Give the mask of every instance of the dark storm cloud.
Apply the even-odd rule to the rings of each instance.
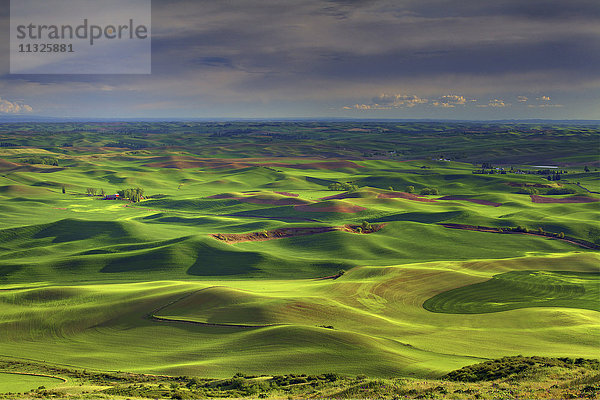
[[[554,19],[577,18],[592,19],[600,17],[600,7],[597,0],[575,0],[571,1],[557,0],[510,0],[498,1],[464,0],[459,1],[451,0],[437,0],[421,1],[415,0],[407,2],[403,2],[410,11],[420,15],[426,15],[432,17],[444,17],[457,16],[466,17],[499,16],[522,17],[532,19]]]
[[[318,101],[326,107],[326,103],[351,104],[366,102],[389,88],[395,99],[418,98],[438,99],[449,94],[480,94],[482,104],[499,97],[491,90],[500,90],[516,100],[519,95],[539,96],[548,90],[572,91],[571,98],[577,98],[577,89],[598,90],[600,83],[600,2],[596,0],[500,0],[494,1],[472,0],[239,0],[232,1],[201,0],[154,0],[152,20],[152,76],[5,76],[0,78],[0,95],[26,82],[32,88],[50,93],[50,89],[94,93],[98,90],[122,95],[115,102],[132,102],[131,93],[160,104],[180,104],[191,107],[203,102],[219,101],[226,105],[241,101],[267,103]],[[1,9],[0,16],[6,15],[7,9]]]
[[[343,53],[327,58],[322,58],[320,63],[307,66],[307,73],[337,79],[346,78],[350,79],[367,78],[374,80],[384,80],[392,78],[417,77],[445,74],[486,75],[517,73],[522,71],[537,72],[551,72],[566,71],[575,75],[572,79],[583,79],[591,77],[600,78],[600,43],[594,43],[591,37],[576,37],[541,43],[530,43],[511,45],[499,43],[492,46],[486,45],[478,45],[467,47],[458,46],[451,50],[420,52],[408,52],[402,51],[368,55],[359,55],[351,53]]]
[[[182,30],[157,36],[153,47],[157,66],[166,61],[165,67],[169,70],[210,67],[237,68],[246,71],[330,79],[334,81],[359,78],[373,80],[443,74],[465,74],[488,75],[521,72],[575,70],[579,79],[599,76],[599,48],[598,32],[588,20],[598,14],[600,3],[589,1],[558,2],[540,1],[521,2],[443,1],[428,1],[410,2],[337,0],[305,2],[301,8],[274,6],[269,8],[270,1],[238,2],[236,7],[212,8],[203,16],[201,2],[195,2],[199,16]],[[556,24],[539,20],[559,17],[564,14],[570,18],[582,18],[581,26],[575,22]],[[226,22],[216,26],[210,22],[215,16]],[[160,10],[155,27],[161,31]],[[263,77],[255,76],[258,84],[263,84]],[[527,18],[537,18],[538,22],[532,23]],[[263,11],[255,12],[258,4]]]

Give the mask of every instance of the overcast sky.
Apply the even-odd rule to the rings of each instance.
[[[9,39],[0,42],[0,113],[23,113],[32,115],[76,117],[130,117],[271,118],[304,117],[495,119],[513,118],[600,119],[600,1],[594,0],[157,0],[152,2],[152,73],[148,75],[9,75]],[[10,14],[7,0],[0,0],[2,35],[8,39]]]

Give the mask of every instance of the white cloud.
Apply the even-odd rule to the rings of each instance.
[[[15,114],[32,112],[33,108],[29,105],[18,102],[14,102],[4,99],[0,98],[0,113],[11,114]]]
[[[378,97],[373,99],[374,104],[380,104],[385,106],[389,106],[395,108],[406,106],[407,107],[414,107],[415,105],[428,103],[428,99],[421,98],[415,95],[399,95],[401,94],[391,95],[383,94]]]
[[[490,100],[490,101],[488,104],[489,107],[501,108],[506,107],[511,105],[507,103],[506,104],[503,100],[497,99],[492,99],[494,100]]]
[[[437,107],[449,108],[453,108],[457,105],[462,105],[466,104],[467,100],[464,96],[452,95],[444,95],[437,100],[433,102],[433,105]]]
[[[526,102],[528,101],[528,97],[524,96],[519,96],[517,98],[519,103],[520,102]]]
[[[528,108],[559,108],[564,106],[561,104],[555,104],[551,103],[551,99],[549,96],[543,95],[539,97],[536,97],[538,104],[532,104],[528,105]]]
[[[488,107],[497,108],[502,108],[511,106],[511,104],[504,101],[500,99],[493,99],[488,102],[488,104],[482,105],[477,105],[477,107],[484,108]]]
[[[415,95],[405,95],[397,94],[393,95],[387,94],[381,94],[381,95],[372,99],[372,103],[368,104],[356,104],[352,106],[344,106],[343,109],[348,110],[352,109],[363,110],[386,110],[405,107],[411,108],[417,105],[427,103],[428,99],[421,98]]]

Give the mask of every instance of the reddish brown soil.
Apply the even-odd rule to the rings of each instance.
[[[467,201],[478,204],[492,206],[497,207],[502,205],[502,203],[498,203],[484,200],[476,199],[464,198],[457,196],[445,196],[437,199],[438,200],[458,200]]]
[[[274,193],[286,196],[293,197],[299,197],[299,194],[290,193],[286,192],[274,192]]]
[[[499,228],[459,224],[447,223],[442,223],[441,225],[447,228],[493,233],[508,234],[522,234],[545,237],[551,239],[559,240],[580,246],[581,247],[589,249],[596,249],[600,248],[599,246],[591,242],[566,236],[563,238],[556,237],[555,234],[548,232],[540,233],[535,231],[525,232],[502,230]]]
[[[235,243],[253,241],[264,241],[284,238],[289,237],[302,236],[337,231],[344,231],[358,234],[359,225],[346,225],[342,226],[318,227],[308,227],[282,228],[270,231],[255,232],[243,234],[210,234],[210,236],[218,240],[224,241],[228,243]],[[372,229],[367,231],[361,231],[360,234],[368,234],[376,232],[383,228],[386,224],[372,224]]]
[[[389,192],[387,193],[381,193],[377,195],[377,198],[401,198],[409,200],[425,202],[436,202],[436,200],[431,199],[419,196],[414,194],[403,192]]]
[[[600,201],[600,199],[584,196],[574,196],[566,198],[555,198],[547,197],[536,195],[530,195],[532,202],[537,203],[589,203],[596,202]]]
[[[0,159],[0,170],[4,171],[5,170],[9,170],[14,169],[19,167],[21,165],[2,159]]]
[[[299,205],[295,206],[296,210],[304,212],[323,212],[346,213],[356,213],[367,209],[364,207],[348,204],[338,204],[330,206],[319,206],[319,202],[311,205]]]

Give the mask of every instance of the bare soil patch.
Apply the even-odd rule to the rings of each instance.
[[[466,201],[478,204],[496,207],[498,207],[502,205],[502,203],[498,203],[485,200],[477,199],[465,198],[458,196],[445,196],[437,199],[438,200],[459,200]]]
[[[299,197],[299,194],[290,193],[286,192],[274,192],[274,193],[286,196],[293,197]]]
[[[371,230],[363,230],[360,225],[329,226],[327,227],[306,227],[284,228],[268,231],[254,232],[242,234],[224,234],[218,233],[208,235],[214,238],[229,243],[235,243],[253,241],[265,241],[290,237],[312,235],[321,233],[337,231],[342,231],[359,234],[368,234],[376,232],[382,229],[387,224],[371,224]]]
[[[599,202],[600,199],[586,196],[575,196],[564,198],[555,198],[536,195],[530,195],[532,202],[537,203],[586,203]]]
[[[0,171],[6,171],[18,168],[22,165],[15,163],[2,159],[0,159]]]

